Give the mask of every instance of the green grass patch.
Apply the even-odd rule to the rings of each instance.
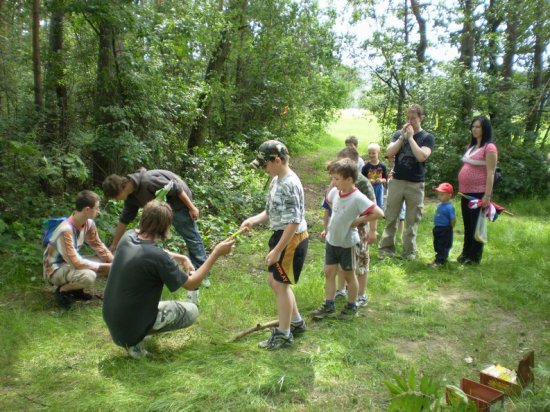
[[[380,128],[374,116],[366,110],[356,109],[345,109],[340,111],[340,117],[327,128],[328,133],[335,137],[343,142],[345,138],[352,135],[357,137],[359,142],[359,151],[361,155],[366,155],[368,144],[372,142],[379,142],[382,137]]]

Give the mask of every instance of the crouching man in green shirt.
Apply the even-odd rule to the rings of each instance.
[[[198,287],[218,258],[229,253],[235,240],[225,240],[218,244],[202,266],[194,272],[190,261],[186,256],[167,252],[156,243],[167,238],[173,217],[170,205],[153,199],[144,207],[138,230],[128,230],[119,242],[104,295],[103,316],[115,344],[127,348],[130,356],[136,358],[146,357],[148,353],[143,346],[143,341],[146,336],[189,327],[195,322],[198,316],[198,308],[194,303],[175,301],[160,301],[164,284],[172,293],[181,287],[191,291]],[[185,273],[179,266],[187,268]]]

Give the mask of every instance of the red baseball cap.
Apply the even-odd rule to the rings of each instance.
[[[446,193],[453,194],[454,190],[453,186],[449,183],[445,182],[446,183],[441,183],[438,187],[434,188],[435,191],[440,192]]]

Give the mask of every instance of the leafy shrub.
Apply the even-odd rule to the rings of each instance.
[[[206,244],[219,241],[238,227],[245,218],[259,212],[263,208],[266,177],[250,169],[248,165],[252,159],[245,156],[245,146],[241,144],[224,145],[219,143],[213,147],[199,148],[193,156],[184,153],[182,170],[178,172],[184,179],[192,190],[195,204],[200,210],[201,216],[197,222],[201,234]]]

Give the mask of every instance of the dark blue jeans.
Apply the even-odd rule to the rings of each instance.
[[[476,263],[480,263],[483,254],[484,244],[475,240],[475,231],[481,208],[471,209],[468,206],[469,200],[463,197],[461,200],[461,208],[464,226],[464,240],[463,249],[461,255],[463,259],[466,259]],[[483,197],[484,193],[466,193],[466,195],[479,199]]]
[[[191,217],[187,208],[183,208],[174,212],[173,217],[173,225],[176,231],[185,241],[188,251],[190,259],[196,270],[206,261],[207,257],[206,251],[196,223]]]
[[[436,253],[435,262],[438,264],[442,264],[446,263],[453,243],[453,226],[435,226],[433,229],[433,241],[434,249]]]

